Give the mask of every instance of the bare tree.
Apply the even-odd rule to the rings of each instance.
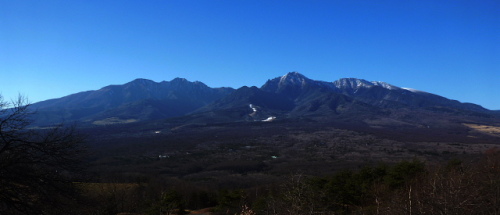
[[[55,126],[51,128],[42,129],[30,128],[32,123],[30,105],[24,97],[20,96],[15,101],[7,102],[0,95],[0,210],[7,214],[49,214],[53,213],[71,198],[73,184],[70,179],[71,173],[79,170],[79,156],[82,152],[80,146],[83,140],[81,136],[76,133],[74,127]]]

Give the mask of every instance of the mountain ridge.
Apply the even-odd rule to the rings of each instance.
[[[113,110],[123,110],[117,112],[128,112],[124,106],[130,106],[130,109],[138,108],[137,113],[127,115],[136,115],[145,110],[139,106],[149,99],[149,104],[155,104],[159,106],[154,109],[165,109],[167,104],[170,108],[177,109],[170,113],[160,114],[169,117],[179,116],[195,110],[209,103],[226,95],[235,89],[229,88],[211,88],[200,82],[191,82],[181,78],[176,78],[170,81],[155,82],[147,79],[136,79],[122,85],[109,85],[97,90],[86,91],[69,95],[64,97],[44,101],[32,104],[32,108],[38,112],[36,121],[40,124],[46,124],[55,123],[63,121],[83,121],[88,122],[102,119],[108,117],[126,117],[124,116],[113,116]],[[161,103],[165,103],[165,105],[159,105]]]
[[[121,85],[109,85],[97,90],[86,91],[55,99],[35,103],[31,106],[38,112],[35,120],[40,124],[52,124],[64,121],[75,121],[87,123],[100,122],[107,119],[118,119],[129,122],[163,119],[186,116],[190,114],[196,114],[207,121],[215,120],[218,116],[227,120],[240,121],[257,120],[261,118],[274,117],[284,118],[297,117],[313,117],[317,119],[341,117],[351,118],[355,115],[363,115],[368,117],[403,110],[410,110],[414,112],[426,111],[460,115],[481,115],[485,116],[498,115],[498,111],[492,111],[475,104],[461,102],[430,93],[396,86],[385,82],[350,78],[342,78],[332,82],[313,80],[297,72],[291,72],[282,76],[267,80],[261,87],[243,87],[236,89],[226,87],[212,88],[199,81],[192,82],[182,78],[175,78],[170,81],[157,82],[146,79],[139,78]],[[253,105],[262,110],[248,118],[252,110],[248,105]],[[223,117],[228,111],[233,113],[232,117]]]

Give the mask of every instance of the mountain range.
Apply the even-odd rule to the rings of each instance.
[[[440,119],[451,119],[470,120],[498,118],[498,112],[489,110],[475,104],[461,102],[430,93],[396,86],[383,82],[376,82],[353,78],[344,78],[332,82],[312,80],[297,72],[292,72],[283,76],[270,79],[260,87],[222,88],[211,88],[201,82],[192,82],[182,78],[176,78],[170,81],[156,82],[144,79],[137,79],[122,85],[111,85],[97,90],[82,92],[55,99],[35,103],[31,106],[37,112],[34,116],[35,124],[41,126],[74,121],[88,125],[104,125],[154,120],[173,119],[188,122],[206,123],[217,122],[262,121],[303,119],[323,121],[333,120],[338,121],[380,124],[424,126]]]

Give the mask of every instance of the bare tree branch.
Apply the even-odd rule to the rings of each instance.
[[[80,171],[80,156],[82,152],[81,144],[83,140],[82,136],[78,134],[74,126],[67,127],[59,125],[49,129],[37,129],[28,127],[33,123],[30,118],[33,113],[29,110],[30,105],[25,97],[19,96],[17,100],[6,103],[0,95],[0,210],[10,214],[48,214],[60,206],[61,202],[56,200],[63,196],[69,196],[73,193],[72,184],[68,174]]]

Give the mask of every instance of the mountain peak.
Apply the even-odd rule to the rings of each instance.
[[[308,82],[312,81],[303,75],[297,72],[291,72],[279,77],[277,77],[273,79],[269,80],[260,88],[264,90],[264,91],[275,92],[280,92],[286,89],[293,88],[303,88],[307,83]]]
[[[319,89],[334,90],[336,89],[334,85],[330,82],[320,81],[310,79],[298,72],[290,72],[283,76],[272,79],[268,81],[260,88],[265,91],[279,93],[283,93],[287,94],[292,97],[298,96],[303,90],[315,89]]]
[[[158,83],[154,81],[147,79],[142,78],[138,78],[134,80],[123,85],[123,86],[128,87],[141,87],[148,88],[157,85]],[[112,85],[110,86],[115,87],[116,87],[121,85]],[[110,87],[109,85],[108,87]]]
[[[142,84],[149,83],[147,84],[152,83],[157,83],[153,81],[148,79],[140,78],[136,78],[138,79],[134,79],[134,80],[127,83],[127,84],[136,83]]]
[[[285,84],[300,85],[305,85],[306,82],[310,80],[311,79],[309,79],[303,75],[297,72],[290,72],[281,77],[279,83],[281,85]]]
[[[295,72],[290,72],[282,76],[282,78],[290,77],[299,78],[308,78],[306,77],[302,74],[298,72],[294,71]]]
[[[188,80],[184,78],[177,77],[173,79],[172,78],[171,82],[190,82]]]

